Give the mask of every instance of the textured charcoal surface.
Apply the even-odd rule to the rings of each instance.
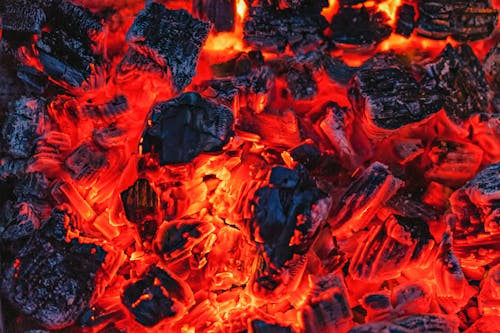
[[[421,83],[424,90],[430,94],[437,94],[439,98],[437,105],[441,105],[452,119],[467,119],[472,114],[486,111],[488,107],[488,84],[481,64],[471,48],[467,44],[463,44],[455,48],[448,44],[434,62],[426,66],[426,73]]]
[[[81,6],[76,5],[67,0],[50,0],[44,2],[47,15],[47,23],[55,29],[62,29],[72,36],[78,38],[83,44],[92,44],[91,38],[97,37],[95,35],[103,31],[103,27],[99,18],[87,9]]]
[[[157,249],[156,250],[164,256],[164,258],[168,259],[173,256],[175,252],[184,250],[191,240],[198,239],[203,236],[202,231],[203,227],[202,222],[190,220],[180,220],[178,221],[170,221],[166,224],[164,224],[160,230],[158,237]]]
[[[67,156],[64,162],[65,167],[67,168],[73,179],[78,180],[78,181],[92,179],[99,171],[101,169],[107,165],[106,154],[96,146],[89,142],[82,144]]]
[[[252,331],[255,333],[292,333],[292,329],[289,327],[285,327],[275,324],[271,324],[266,322],[262,320],[253,320],[251,323]]]
[[[500,43],[495,44],[488,53],[484,61],[483,66],[484,70],[492,91],[494,92],[495,96],[500,96]]]
[[[280,10],[258,6],[256,7],[250,7],[248,16],[245,22],[244,29],[244,39],[251,45],[263,50],[283,52],[288,44],[294,52],[311,46],[315,46],[323,40],[323,31],[327,25],[327,21],[319,12],[288,8]]]
[[[348,331],[348,333],[377,333],[381,332],[396,333],[413,333],[436,332],[456,332],[458,329],[458,324],[444,316],[429,314],[423,314],[419,315],[415,315],[399,318],[391,322],[387,321],[384,321],[369,323],[357,326]]]
[[[132,314],[137,322],[145,326],[152,327],[165,318],[173,317],[176,313],[174,299],[181,301],[185,298],[184,291],[181,285],[166,272],[162,269],[157,267],[151,267],[147,273],[143,277],[126,287],[122,295],[122,302]]]
[[[38,135],[37,131],[43,116],[46,102],[42,99],[34,99],[23,97],[13,104],[3,125],[1,135],[3,144],[3,148],[8,154],[14,158],[28,158],[33,154],[34,142]]]
[[[293,98],[296,100],[303,100],[312,99],[316,95],[318,91],[318,87],[316,82],[310,69],[305,66],[301,68],[292,68],[286,75],[286,79],[288,86]]]
[[[322,194],[308,174],[303,168],[293,169],[288,169],[284,167],[276,167],[271,170],[270,185],[260,188],[256,193],[255,217],[250,226],[253,234],[258,233],[258,238],[263,240],[267,254],[273,264],[281,268],[286,261],[290,260],[294,253],[302,253],[305,247],[309,246],[311,234],[315,232],[317,227],[311,216],[311,206],[322,198]],[[294,241],[295,245],[290,245],[292,237],[297,237],[298,233],[301,242]]]
[[[220,151],[227,142],[232,134],[233,117],[232,112],[229,108],[214,103],[201,97],[198,93],[191,92],[183,94],[179,97],[156,105],[153,110],[151,127],[147,128],[143,136],[144,140],[142,144],[143,152],[153,152],[159,155],[160,165],[189,162],[202,152],[213,152]]]
[[[342,45],[342,44],[365,47],[374,45],[379,43],[390,35],[392,31],[391,27],[387,24],[388,18],[384,12],[378,12],[371,8],[363,7],[359,8],[343,7],[333,16],[330,27],[332,31],[332,40],[336,43]]]
[[[325,56],[324,61],[324,67],[326,72],[330,79],[343,85],[347,85],[354,75],[358,69],[351,67],[344,62],[341,58],[335,57]]]
[[[43,227],[33,236],[19,252],[16,261],[8,266],[4,272],[1,287],[2,294],[12,305],[25,315],[48,328],[58,328],[67,326],[73,323],[89,304],[96,285],[96,274],[106,255],[105,251],[99,246],[92,244],[83,244],[74,239],[67,243],[64,221],[67,215],[62,211],[54,210],[50,218],[43,223]]]
[[[148,218],[153,217],[157,211],[158,205],[158,196],[147,179],[139,179],[130,187],[121,193],[121,198],[127,219],[131,222],[140,224]]]
[[[40,2],[29,0],[15,0],[11,1],[6,1],[4,8],[0,8],[2,35],[13,47],[23,42],[29,42],[32,36],[36,34],[40,34],[44,25],[46,20],[46,16]]]
[[[450,36],[459,41],[472,41],[486,38],[491,34],[495,27],[497,22],[498,12],[491,5],[491,1],[487,0],[423,0],[418,2],[418,6],[419,18],[417,24],[417,29],[418,33],[426,37],[434,39],[445,39]]]
[[[193,8],[198,17],[211,22],[213,24],[216,31],[232,31],[234,28],[234,24],[236,12],[236,4],[235,0],[193,0]]]
[[[194,18],[186,10],[169,10],[160,4],[152,2],[148,2],[145,9],[140,12],[133,24],[127,33],[126,38],[130,45],[139,52],[149,57],[163,67],[169,67],[172,74],[173,82],[177,90],[182,91],[191,81],[196,72],[196,68],[201,47],[208,35],[210,28],[210,24]]]
[[[397,15],[396,28],[395,32],[408,38],[413,33],[415,26],[415,9],[412,5],[408,4],[402,4],[397,10],[396,17]]]
[[[394,67],[386,67],[361,70],[356,73],[350,85],[348,96],[354,111],[360,115],[367,128],[373,124],[380,129],[393,130],[411,123],[420,121],[431,113],[439,110],[435,108],[430,109],[433,104],[423,93],[417,80],[409,73],[402,68]]]

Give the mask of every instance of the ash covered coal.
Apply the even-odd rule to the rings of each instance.
[[[11,263],[4,272],[1,284],[1,290],[4,297],[22,313],[46,327],[52,329],[64,327],[73,324],[78,317],[90,303],[96,287],[96,275],[106,256],[106,252],[98,245],[82,243],[76,239],[66,241],[65,219],[69,218],[65,212],[54,210],[50,218],[43,222],[43,226],[20,250],[15,261]]]
[[[210,24],[194,18],[186,10],[171,10],[158,3],[153,2],[149,2],[144,10],[139,13],[130,29],[127,33],[127,40],[132,47],[158,64],[163,67],[167,67],[171,70],[174,86],[178,91],[182,91],[191,81],[196,72],[199,52],[201,47],[208,35],[210,28]]]
[[[152,123],[150,127],[146,129],[142,145],[144,153],[153,152],[159,155],[160,165],[189,162],[202,152],[219,152],[228,141],[232,133],[233,116],[231,110],[201,97],[198,93],[191,92],[184,94],[177,98],[158,104],[153,108]]]

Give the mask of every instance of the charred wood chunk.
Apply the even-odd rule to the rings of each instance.
[[[396,16],[397,16],[396,28],[395,32],[408,38],[413,33],[415,26],[415,10],[413,6],[409,4],[402,4],[397,10]]]
[[[3,66],[0,66],[0,77],[3,77],[0,81],[0,124],[3,124],[6,117],[9,111],[9,105],[23,96],[27,96],[28,91],[23,83],[23,80],[16,71],[18,65],[14,57],[10,55],[4,43],[0,41],[0,62]]]
[[[493,31],[497,22],[498,11],[491,6],[491,1],[487,0],[424,0],[418,2],[419,19],[418,20],[418,33],[426,37],[434,39],[445,39],[450,36],[459,41],[472,41],[487,38]]]
[[[497,264],[489,269],[487,276],[483,280],[481,285],[481,289],[480,293],[478,297],[478,303],[479,309],[483,314],[488,315],[498,315],[500,314],[498,309],[500,304],[500,264]]]
[[[140,224],[147,219],[155,216],[158,208],[158,196],[147,179],[138,179],[133,185],[123,192],[121,194],[121,198],[127,219],[131,222]]]
[[[131,48],[129,48],[121,61],[117,66],[116,70],[119,78],[136,77],[143,72],[157,73],[161,75],[165,74],[166,72],[165,68],[156,63],[152,59],[145,55]]]
[[[192,78],[195,74],[200,49],[208,35],[210,28],[210,24],[194,18],[185,10],[170,10],[158,3],[152,2],[148,2],[145,9],[140,12],[133,24],[127,33],[126,38],[130,45],[139,52],[149,57],[158,64],[163,67],[168,67],[171,71],[174,85],[177,90],[181,91],[191,82]]]
[[[7,1],[4,8],[0,13],[2,33],[3,38],[9,42],[9,44],[15,47],[21,42],[30,42],[32,35],[39,35],[41,32],[46,20],[46,15],[40,3],[36,1],[26,0],[14,0],[12,1]]]
[[[224,62],[215,64],[210,67],[214,75],[221,78],[226,77],[230,77],[237,76],[235,77],[245,76],[249,75],[253,69],[261,68],[264,64],[264,59],[262,53],[259,51],[251,51],[247,53],[243,52],[238,54],[233,58]]]
[[[312,144],[308,144],[306,143],[296,147],[291,150],[290,154],[293,160],[301,164],[309,170],[315,168],[321,160],[321,152],[318,147]]]
[[[439,101],[449,116],[453,119],[466,119],[473,113],[485,112],[488,107],[488,84],[481,64],[471,48],[467,44],[463,44],[455,48],[448,44],[440,55],[436,58],[434,62],[426,66],[426,73],[422,81],[423,89],[430,95],[438,93]]]
[[[153,152],[159,155],[160,165],[183,163],[191,161],[202,152],[213,152],[220,151],[227,142],[232,134],[233,117],[232,112],[229,108],[216,104],[209,100],[202,98],[197,92],[183,93],[180,97],[153,106],[152,123],[145,131],[142,145],[144,153]]]
[[[138,280],[125,287],[122,297],[122,302],[128,309],[134,317],[135,320],[144,326],[151,327],[155,325],[164,319],[174,317],[180,310],[181,305],[189,299],[189,291],[185,289],[186,287],[172,277],[167,272],[160,268],[156,267],[151,267],[147,273]]]
[[[27,166],[27,160],[21,159],[12,159],[8,157],[0,158],[0,184],[13,179],[19,179],[25,174]]]
[[[451,318],[444,315],[432,314],[420,314],[399,318],[393,321],[397,325],[401,326],[407,329],[411,332],[417,333],[438,332],[458,332],[458,322]]]
[[[321,10],[329,5],[328,0],[277,0],[280,2],[279,5],[280,8],[290,8],[308,10],[312,10],[320,12]]]
[[[343,85],[347,85],[354,75],[359,68],[351,67],[348,65],[339,57],[335,57],[325,56],[323,63],[326,72],[329,78],[334,81]]]
[[[308,47],[317,45],[323,38],[323,31],[327,25],[326,19],[318,12],[288,8],[281,10],[276,10],[264,7],[257,6],[249,8],[249,14],[244,25],[244,39],[252,46],[265,50],[283,52],[288,44],[294,52],[305,49]]]
[[[349,99],[354,110],[358,115],[363,124],[363,129],[371,136],[375,136],[386,135],[392,131],[410,123],[418,122],[426,118],[429,114],[438,110],[430,110],[427,106],[428,102],[422,93],[419,84],[410,73],[401,68],[395,67],[385,67],[387,68],[369,69],[358,71],[351,82],[348,94]]]
[[[251,327],[253,332],[256,333],[292,333],[292,329],[290,327],[286,327],[275,324],[271,324],[261,320],[256,319],[251,322]]]
[[[493,46],[486,56],[483,65],[484,71],[491,88],[491,90],[495,93],[495,97],[500,95],[500,43]]]
[[[393,176],[388,167],[376,161],[362,173],[360,177],[351,183],[337,203],[330,212],[331,222],[331,226],[335,234],[347,236],[354,232],[362,229],[366,227],[375,215],[380,206],[384,205],[396,192],[404,183],[400,180]]]
[[[123,144],[123,140],[126,133],[126,131],[121,128],[117,127],[117,123],[113,123],[106,127],[94,129],[92,133],[92,138],[94,143],[103,149],[110,149],[114,147],[120,146]]]
[[[292,96],[296,100],[303,100],[312,99],[316,95],[318,91],[318,87],[311,70],[305,66],[300,67],[296,66],[289,71],[286,75],[287,84]]]
[[[424,267],[429,264],[428,257],[435,244],[426,222],[419,219],[412,219],[400,216],[390,216],[383,225],[372,227],[365,240],[359,244],[350,263],[349,272],[354,279],[376,281],[382,281],[386,279],[396,278],[400,276],[401,272],[410,265]]]
[[[72,178],[78,181],[84,180],[89,182],[97,175],[99,171],[107,165],[107,159],[105,153],[92,143],[84,143],[67,156],[64,162],[65,166],[71,174]]]
[[[303,321],[307,332],[343,332],[352,326],[352,320],[353,316],[348,300],[346,288],[341,278],[332,274],[326,276],[313,278],[315,285],[310,295],[302,314]]]
[[[1,132],[5,151],[11,156],[15,158],[27,158],[32,155],[35,143],[34,142],[37,136],[37,131],[44,113],[45,103],[43,99],[32,99],[24,97],[14,103],[11,111],[8,115]]]
[[[450,200],[452,211],[458,218],[458,224],[457,226],[459,235],[465,235],[476,232],[487,233],[495,235],[500,233],[500,200],[498,199],[500,194],[500,163],[494,163],[486,167],[481,171],[469,182],[452,194]]]
[[[14,189],[14,193],[18,200],[25,201],[34,201],[46,199],[49,195],[50,189],[50,182],[46,175],[42,173],[38,172],[29,172],[24,175],[16,184]]]
[[[386,291],[381,291],[381,292],[366,294],[368,295],[363,296],[362,302],[362,306],[366,311],[366,321],[370,322],[384,319],[389,316],[392,311],[393,311],[393,307],[391,303],[390,292]]]
[[[26,244],[19,252],[16,260],[7,267],[3,274],[1,289],[3,296],[22,313],[46,327],[52,329],[64,327],[73,323],[89,304],[96,285],[96,275],[107,254],[99,245],[80,243],[76,238],[67,243],[66,238],[65,219],[69,218],[64,211],[54,210],[49,218],[43,223],[43,227]]]
[[[181,220],[165,222],[160,226],[156,240],[154,244],[156,252],[162,256],[167,261],[179,259],[189,255],[194,246],[201,242],[213,232],[214,228],[210,223],[194,220],[189,220]]]
[[[414,314],[427,313],[429,312],[432,299],[432,295],[428,289],[424,284],[414,283],[406,283],[396,287],[393,291],[392,300],[396,311],[400,314]]]
[[[428,171],[424,174],[427,179],[438,182],[451,187],[457,187],[462,185],[473,177],[479,169],[483,156],[483,150],[479,147],[473,144],[450,141],[444,141],[433,142],[426,156],[431,160]]]
[[[213,24],[216,31],[231,31],[234,29],[234,25],[236,12],[236,0],[194,0],[193,3],[193,8],[198,17],[205,20],[209,21]]]
[[[312,212],[312,205],[322,198],[322,194],[308,174],[304,169],[300,168],[292,170],[284,167],[276,167],[271,170],[270,185],[260,188],[256,193],[255,220],[251,222],[250,228],[256,240],[260,240],[264,243],[267,254],[273,264],[280,268],[296,253],[305,253],[312,240],[312,236],[323,221],[319,221],[314,218]]]
[[[46,90],[49,86],[48,76],[46,74],[39,71],[33,67],[25,65],[19,65],[17,71],[17,76],[25,85],[28,90],[38,95],[43,95]]]
[[[0,224],[0,239],[6,243],[18,242],[32,235],[40,226],[40,220],[39,215],[32,203],[22,202],[15,203],[7,201],[3,207],[2,206],[4,214],[2,217],[2,221]]]
[[[362,8],[341,7],[333,17],[330,27],[332,31],[332,40],[339,45],[365,47],[376,45],[388,37],[392,33],[392,29],[388,22],[388,17],[384,12],[378,11],[372,7],[368,8],[363,6]]]
[[[125,96],[120,94],[114,97],[110,100],[102,104],[98,104],[98,105],[90,103],[82,106],[82,110],[86,113],[91,117],[97,117],[112,118],[122,114],[129,109],[128,101]]]

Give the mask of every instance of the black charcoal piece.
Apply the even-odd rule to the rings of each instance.
[[[164,319],[175,316],[176,312],[175,305],[176,301],[182,301],[185,297],[185,292],[180,284],[161,268],[155,267],[151,267],[147,273],[137,281],[127,286],[124,290],[122,297],[122,302],[132,314],[137,322],[148,327],[152,327]]]
[[[324,67],[329,78],[336,82],[341,83],[339,84],[347,85],[354,75],[359,68],[351,67],[344,62],[341,58],[335,57],[325,56],[324,61]]]
[[[318,91],[318,87],[316,82],[310,69],[304,66],[302,68],[298,67],[293,68],[286,74],[286,78],[287,84],[292,96],[296,100],[301,100],[312,99],[316,95]]]
[[[5,242],[14,242],[25,239],[33,234],[40,226],[40,220],[38,212],[35,209],[33,205],[27,202],[20,202],[15,204],[4,206],[4,223],[1,224],[5,225],[1,229],[5,229],[0,234],[0,239]]]
[[[491,1],[487,0],[423,0],[418,2],[418,6],[419,18],[417,24],[417,30],[420,35],[434,39],[445,39],[450,36],[459,41],[472,41],[487,38],[493,31],[496,25],[498,18],[498,11],[491,6]]]
[[[468,44],[463,44],[455,48],[448,44],[440,55],[436,58],[434,62],[426,66],[426,73],[421,83],[423,88],[428,95],[433,94],[439,97],[437,105],[441,104],[449,116],[455,120],[460,119],[465,120],[473,113],[478,113],[486,111],[488,107],[488,86],[483,69],[480,62]]]
[[[120,78],[133,77],[141,74],[141,72],[146,72],[157,73],[163,75],[166,71],[166,69],[158,64],[148,57],[131,48],[129,48],[121,61],[117,66],[116,71]]]
[[[415,9],[412,5],[408,4],[404,4],[397,8],[396,17],[397,15],[396,28],[395,32],[408,38],[413,33],[415,26]]]
[[[292,8],[297,9],[308,10],[321,11],[321,9],[329,6],[328,0],[281,0],[280,5],[286,8]]]
[[[288,44],[295,51],[299,51],[308,47],[315,46],[323,40],[323,31],[327,25],[326,19],[318,12],[287,8],[282,10],[276,10],[269,8],[259,6],[255,7],[250,7],[248,15],[244,25],[244,38],[250,45],[263,50],[283,52]]]
[[[26,85],[27,89],[33,92],[38,95],[43,95],[49,84],[47,75],[37,70],[33,67],[22,65],[18,66],[17,77]]]
[[[494,163],[489,165],[477,174],[474,178],[461,188],[454,192],[450,198],[452,212],[458,217],[457,234],[461,236],[475,230],[476,231],[494,234],[500,233],[500,202],[498,199],[500,192],[500,163]]]
[[[441,332],[454,332],[458,331],[458,322],[449,318],[444,315],[432,314],[420,314],[399,318],[395,320],[394,319],[394,323],[403,327],[414,333]]]
[[[169,10],[162,5],[151,1],[146,4],[146,8],[139,13],[130,29],[127,33],[126,38],[130,45],[139,52],[149,57],[161,66],[169,68],[172,74],[174,86],[181,92],[191,81],[193,76],[195,75],[200,49],[208,35],[210,28],[210,24],[194,18],[186,10]]]
[[[0,12],[1,23],[0,26],[2,29],[2,36],[11,46],[18,46],[24,42],[26,43],[30,41],[33,35],[39,35],[41,32],[46,20],[46,16],[42,6],[38,1],[26,0],[13,0],[11,1],[6,1],[4,8]]]
[[[168,101],[160,103],[153,107],[150,126],[145,131],[142,145],[144,153],[153,152],[159,155],[160,165],[183,163],[190,161],[203,152],[213,152],[220,151],[227,142],[232,134],[233,117],[231,109],[203,98],[198,93],[190,92]]]
[[[47,198],[50,191],[50,187],[51,183],[44,173],[36,172],[29,172],[24,175],[16,184],[14,189],[14,193],[18,200],[25,201],[35,201],[39,199],[42,200]]]
[[[131,222],[140,224],[147,219],[153,217],[157,213],[158,205],[158,196],[147,179],[140,178],[129,188],[121,193],[121,198],[127,219]]]
[[[275,324],[271,324],[266,322],[265,321],[256,319],[251,322],[251,327],[253,332],[256,333],[292,333],[292,329],[290,327],[286,327]]]
[[[378,11],[372,8],[360,7],[362,8],[341,7],[337,13],[333,17],[330,27],[332,31],[332,40],[337,44],[351,46],[367,47],[375,45],[388,38],[392,31],[391,26],[387,24],[388,18],[384,12]]]
[[[193,9],[197,16],[204,20],[209,21],[213,24],[216,31],[231,31],[234,29],[234,25],[236,12],[236,0],[194,0],[193,3]]]
[[[100,149],[92,143],[89,142],[83,143],[66,157],[64,164],[70,173],[72,178],[79,181],[85,179],[91,179],[96,176],[99,170],[107,165],[107,160],[105,152]]]
[[[491,49],[486,56],[483,65],[484,70],[492,91],[494,92],[496,96],[500,96],[500,43],[496,43]]]
[[[296,147],[291,150],[290,154],[294,161],[300,163],[310,170],[318,166],[321,158],[321,152],[317,146],[312,144],[307,144],[307,143]]]
[[[423,93],[417,80],[408,72],[401,68],[392,66],[383,68],[365,69],[357,72],[351,82],[348,94],[349,99],[354,110],[362,121],[365,131],[370,134],[377,131],[381,132],[394,130],[408,124],[420,121],[427,117],[431,113],[440,110],[432,107],[431,100]]]
[[[294,170],[288,170],[282,167],[277,167],[272,170],[270,185],[260,188],[256,193],[255,217],[250,226],[253,234],[258,233],[257,239],[262,239],[268,255],[272,263],[278,267],[282,267],[286,261],[290,260],[294,253],[300,253],[310,245],[310,239],[317,227],[311,216],[311,206],[324,196],[304,168],[300,167]],[[298,238],[293,245],[290,244],[292,237]]]
[[[16,76],[16,70],[17,64],[13,56],[8,53],[10,53],[6,45],[0,40],[0,63],[2,64],[0,67],[0,76],[3,80],[0,80],[0,124],[3,124],[11,103],[28,94],[22,80],[18,79]],[[4,151],[1,148],[0,151]]]
[[[43,227],[33,236],[19,252],[15,261],[6,267],[2,277],[1,289],[3,296],[16,308],[23,314],[44,326],[51,329],[61,328],[72,324],[90,303],[92,295],[96,287],[96,275],[107,254],[100,246],[93,244],[82,244],[76,238],[68,242],[66,238],[65,219],[69,219],[64,211],[54,210],[49,218],[42,223]]]
[[[28,158],[33,154],[34,142],[38,135],[37,131],[43,116],[45,107],[45,101],[41,99],[31,99],[26,97],[22,97],[13,104],[2,129],[2,139],[5,151],[14,158]]]

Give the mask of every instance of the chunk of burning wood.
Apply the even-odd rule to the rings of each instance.
[[[236,0],[194,0],[193,3],[193,9],[197,16],[205,20],[209,21],[213,24],[216,31],[232,31],[234,28],[234,24],[236,17]]]
[[[233,116],[232,111],[228,108],[201,97],[198,93],[191,92],[183,94],[179,97],[165,102],[160,103],[153,107],[151,119],[151,124],[147,127],[143,136],[142,149],[143,153],[153,152],[159,155],[160,165],[172,164],[189,162],[202,152],[211,152],[220,151],[227,142],[232,134]]]
[[[250,325],[254,333],[292,333],[292,329],[289,327],[285,327],[280,325],[268,323],[262,320],[257,319],[252,321]]]
[[[149,218],[153,218],[158,212],[158,196],[147,179],[140,178],[129,188],[121,193],[121,198],[127,219],[133,223],[140,224],[144,222]]]
[[[396,24],[396,28],[395,32],[407,38],[410,37],[414,30],[415,26],[415,15],[416,15],[414,6],[407,4],[403,4],[398,7],[396,14],[397,18]]]
[[[4,297],[16,308],[22,313],[48,328],[55,329],[67,326],[73,323],[89,304],[96,286],[96,275],[107,254],[100,246],[91,243],[85,244],[76,239],[66,242],[65,220],[69,218],[64,211],[54,210],[49,218],[43,223],[43,227],[29,240],[19,252],[16,260],[9,265],[4,272],[1,284],[1,291]]]
[[[191,81],[193,76],[195,75],[200,49],[208,35],[210,28],[210,24],[194,18],[186,10],[171,10],[159,3],[151,2],[146,3],[146,8],[141,11],[127,33],[126,38],[131,47],[150,58],[162,67],[167,67],[171,70],[174,86],[178,91],[182,91]]]

